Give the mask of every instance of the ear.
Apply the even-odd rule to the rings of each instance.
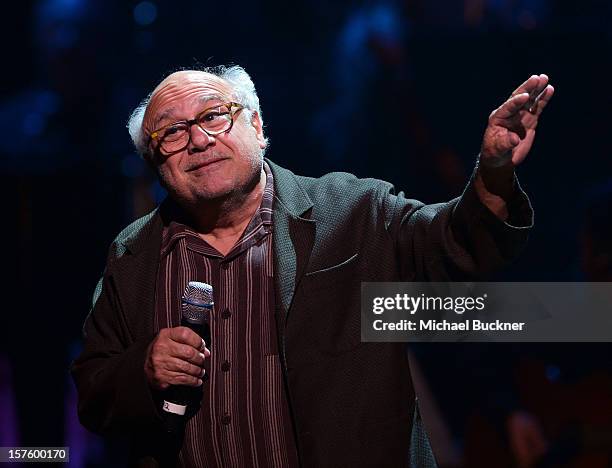
[[[258,111],[253,111],[251,119],[251,123],[256,133],[256,137],[260,147],[262,149],[266,148],[267,144],[267,140],[264,136],[263,130],[263,126]]]

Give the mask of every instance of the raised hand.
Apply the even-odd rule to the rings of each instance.
[[[548,75],[543,74],[539,75],[533,75],[517,88],[505,102],[490,114],[487,127],[484,135],[481,150],[480,163],[487,167],[517,166],[524,160],[531,149],[540,115],[550,100],[554,92],[554,87],[548,84],[549,80]]]

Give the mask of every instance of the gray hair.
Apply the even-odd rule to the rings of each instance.
[[[248,111],[243,113],[250,119],[255,111],[258,114],[263,127],[263,119],[260,107],[259,100],[253,81],[247,72],[241,67],[236,65],[230,66],[219,65],[221,66],[207,67],[195,70],[211,74],[220,78],[227,82],[233,90],[233,98],[239,103],[245,106]],[[148,153],[147,144],[147,137],[143,130],[143,119],[153,93],[151,92],[133,111],[130,116],[126,125],[136,150],[141,157],[146,157]],[[266,145],[268,140],[266,137]]]

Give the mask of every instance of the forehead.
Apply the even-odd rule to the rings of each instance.
[[[171,117],[195,105],[201,105],[204,99],[217,97],[230,99],[232,95],[232,89],[229,84],[222,79],[208,73],[196,71],[182,71],[171,74],[158,85],[153,92],[146,111],[144,121],[145,127],[151,127],[167,117]],[[182,118],[191,117],[186,115]]]

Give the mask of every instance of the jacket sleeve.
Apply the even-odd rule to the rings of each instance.
[[[83,326],[84,348],[71,367],[71,372],[78,391],[78,412],[81,423],[91,431],[102,434],[132,433],[143,428],[151,429],[160,424],[161,420],[156,398],[145,377],[144,364],[148,346],[153,336],[134,341],[130,337],[121,308],[114,293],[112,269],[109,261],[107,268],[94,293],[93,306]]]
[[[507,221],[500,220],[482,203],[475,189],[476,169],[461,196],[446,203],[427,205],[404,197],[403,192],[396,195],[389,189],[383,195],[383,209],[385,213],[387,229],[391,235],[401,263],[401,276],[403,281],[457,281],[482,278],[512,261],[525,246],[529,231],[533,224],[533,211],[528,198],[515,178],[516,190],[514,197],[507,205],[509,216]]]

